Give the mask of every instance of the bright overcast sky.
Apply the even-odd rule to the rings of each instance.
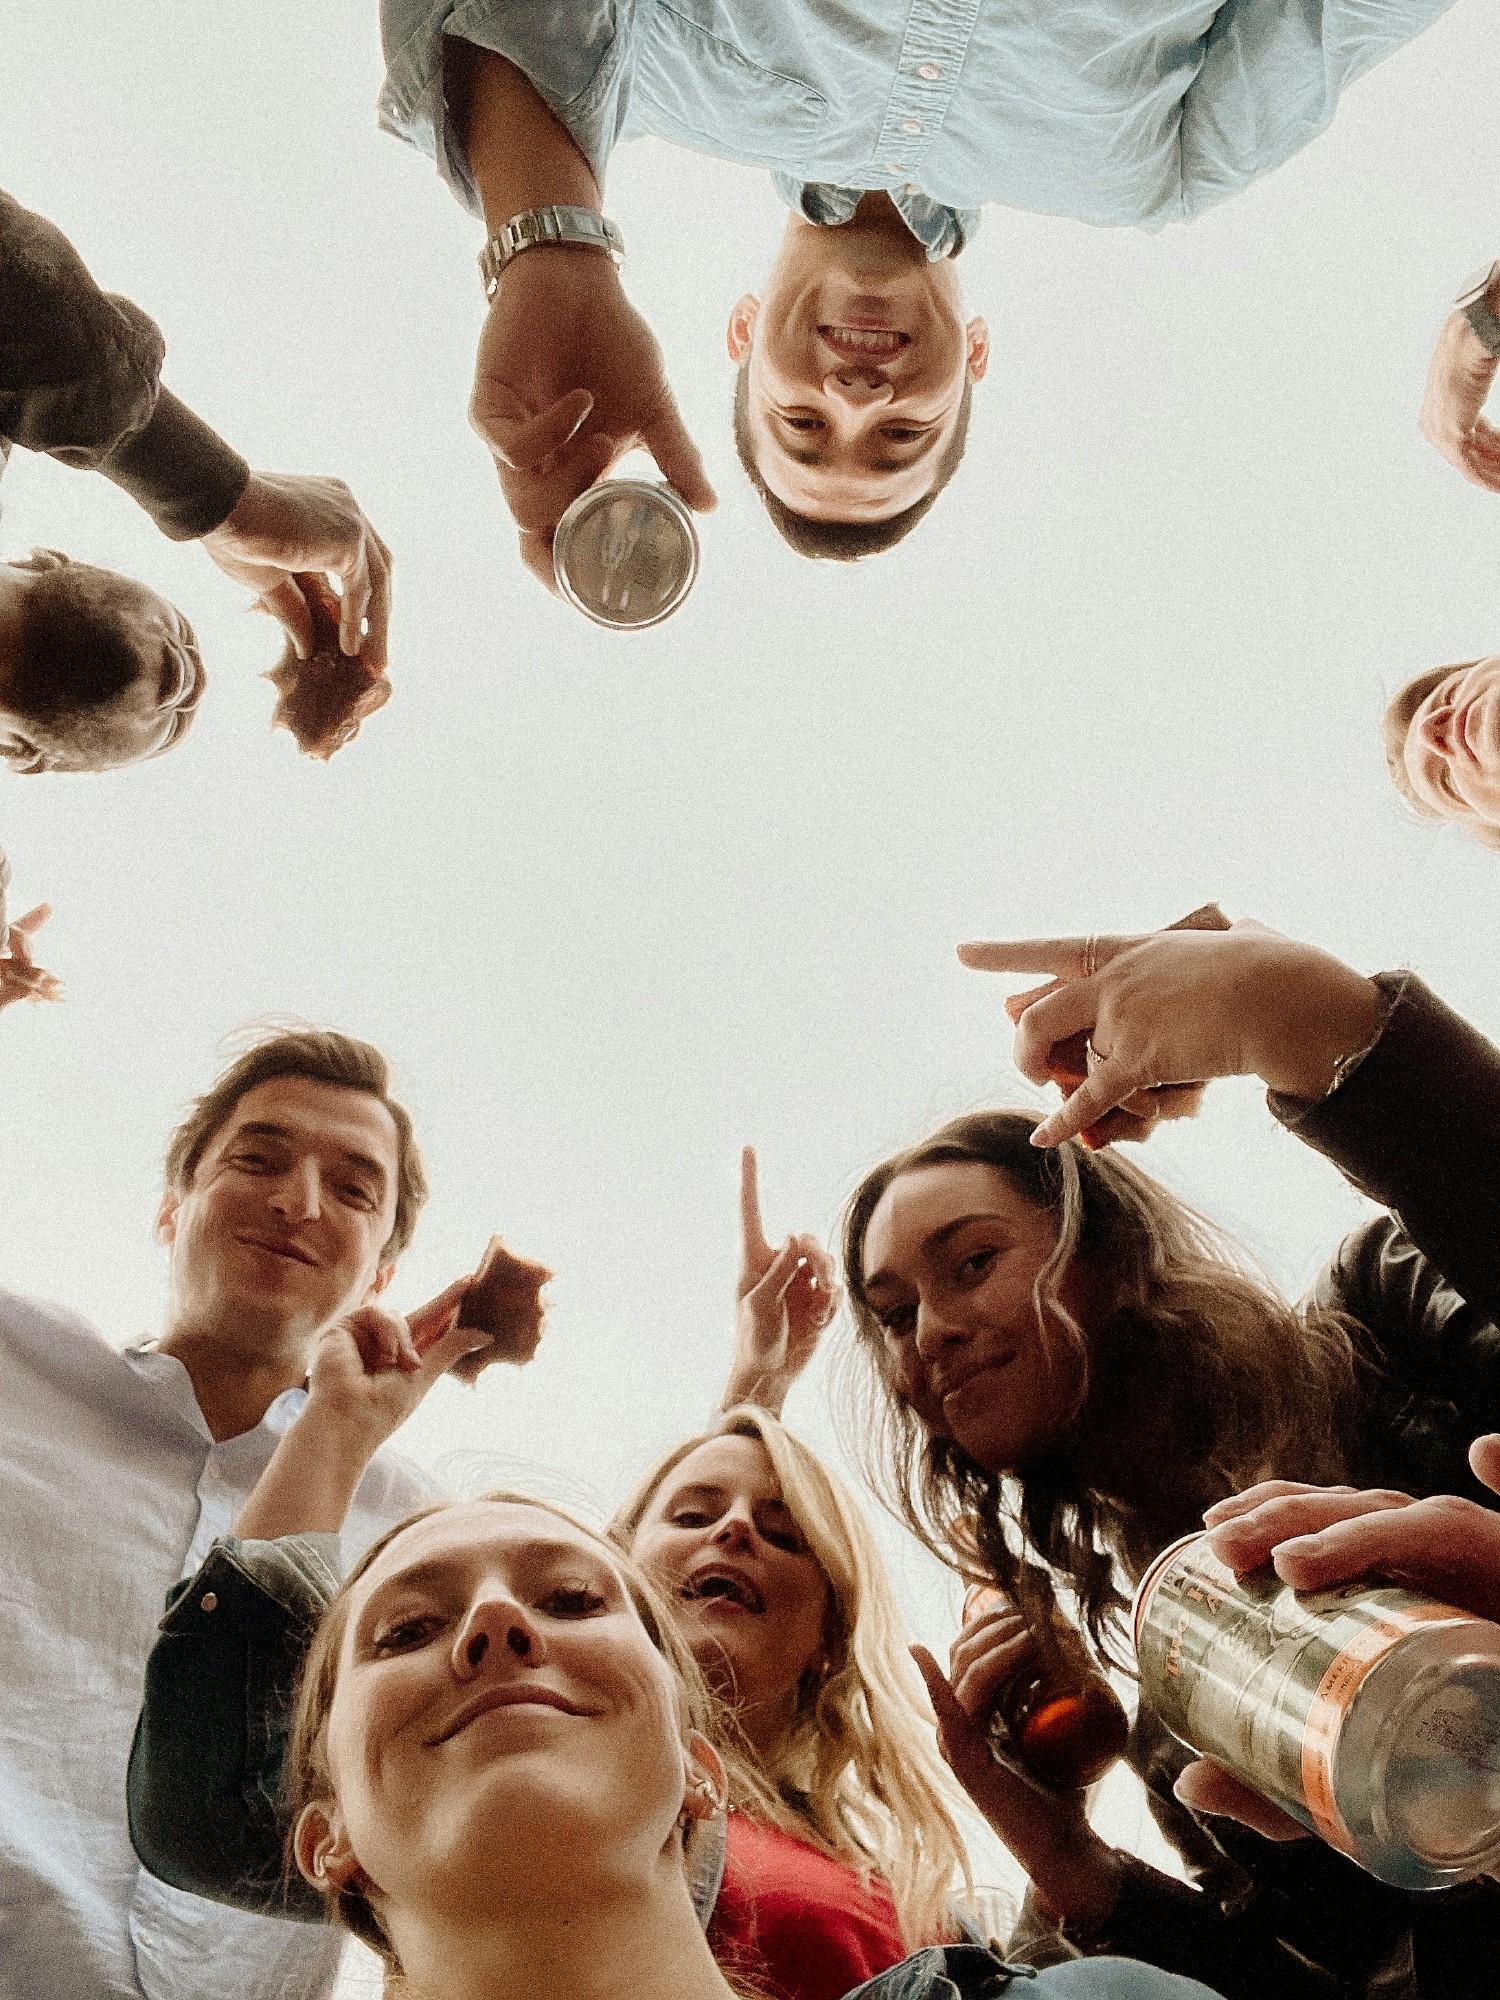
[[[5,185],[69,233],[101,282],[150,310],[168,337],[167,381],[260,467],[344,475],[397,556],[391,704],[326,768],[268,731],[278,634],[193,547],[172,547],[108,484],[17,454],[0,490],[0,554],[48,544],[150,581],[194,620],[211,677],[199,722],[179,753],[134,772],[0,784],[17,901],[56,904],[39,957],[67,982],[66,1004],[4,1014],[3,1280],[82,1310],[120,1344],[157,1327],[166,1263],[151,1234],[164,1136],[231,1029],[268,1013],[311,1017],[370,1037],[390,1054],[419,1127],[435,1191],[392,1298],[411,1306],[474,1263],[492,1230],[559,1272],[545,1346],[531,1369],[436,1392],[403,1443],[466,1485],[501,1476],[604,1504],[713,1406],[729,1353],[739,1145],[758,1143],[769,1230],[828,1229],[862,1169],[939,1118],[984,1101],[1032,1100],[1009,1067],[1002,992],[953,960],[959,938],[1155,925],[1212,896],[1373,969],[1408,963],[1490,1032],[1500,1031],[1499,857],[1407,820],[1385,781],[1376,725],[1384,695],[1413,670],[1500,647],[1500,499],[1465,485],[1414,427],[1433,335],[1459,282],[1499,249],[1494,10],[1470,0],[1349,93],[1334,129],[1270,179],[1194,224],[1151,235],[989,210],[961,273],[995,343],[964,466],[929,521],[897,551],[854,567],[801,563],[776,540],[734,462],[722,327],[732,300],[764,275],[782,215],[765,176],[645,142],[617,156],[606,199],[631,245],[625,283],[661,338],[681,404],[722,493],[687,607],[653,633],[596,631],[521,572],[492,471],[463,414],[483,300],[473,262],[481,234],[421,158],[375,130],[380,55],[373,0],[96,0],[81,11],[25,0],[8,11]],[[1300,1287],[1361,1209],[1330,1169],[1273,1127],[1253,1087],[1221,1085],[1197,1124],[1162,1132],[1144,1160]],[[916,1625],[945,1641],[958,1593],[892,1526],[883,1533]],[[808,1439],[842,1457],[832,1371],[820,1357],[787,1413]]]

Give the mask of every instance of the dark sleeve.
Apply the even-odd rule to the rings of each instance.
[[[1391,1005],[1385,1025],[1373,1046],[1337,1090],[1315,1103],[1270,1093],[1271,1112],[1295,1135],[1331,1160],[1354,1186],[1397,1216],[1405,1234],[1455,1291],[1492,1321],[1500,1316],[1500,1050],[1442,1003],[1413,973],[1395,972],[1376,976]]]
[[[1190,1755],[1149,1715],[1137,1719],[1129,1754],[1160,1830],[1182,1856],[1193,1881],[1176,1880],[1135,1857],[1128,1857],[1120,1897],[1106,1925],[1085,1937],[1064,1927],[1063,1936],[1089,1954],[1137,1958],[1202,1983],[1232,2000],[1331,2000],[1364,1988],[1407,1953],[1411,1899],[1374,1881],[1349,1861],[1313,1839],[1276,1844],[1229,1820],[1200,1818],[1176,1801],[1171,1785]]]
[[[0,192],[0,435],[11,442],[74,466],[99,471],[130,494],[174,541],[199,537],[220,524],[234,507],[250,477],[247,463],[159,382],[165,346],[156,325],[129,301],[102,293],[68,240],[53,225]]]
[[[136,1853],[151,1873],[176,1888],[254,1912],[317,1921],[325,1917],[321,1900],[284,1860],[287,1820],[282,1797],[282,1774],[295,1680],[312,1633],[334,1581],[303,1538],[281,1542],[216,1542],[196,1575],[173,1591],[151,1655],[127,1775],[129,1830]]]

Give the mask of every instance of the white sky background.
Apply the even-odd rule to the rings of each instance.
[[[1409,963],[1492,1033],[1500,1029],[1497,856],[1407,820],[1385,781],[1376,725],[1384,695],[1413,670],[1500,647],[1500,503],[1449,472],[1414,429],[1427,361],[1447,301],[1473,266],[1498,251],[1494,12],[1471,0],[1349,93],[1334,129],[1272,178],[1194,224],[1151,235],[991,210],[961,272],[995,342],[964,465],[930,520],[898,551],[854,567],[801,563],[775,538],[733,460],[722,321],[769,264],[782,213],[764,176],[646,142],[616,157],[607,196],[631,247],[625,282],[661,338],[681,405],[721,490],[694,596],[666,627],[633,637],[593,629],[521,572],[492,471],[463,414],[483,302],[474,266],[481,235],[422,159],[375,130],[380,63],[374,5],[116,0],[69,11],[26,0],[8,12],[4,185],[68,231],[100,280],[150,310],[168,336],[167,381],[258,466],[346,476],[397,555],[391,704],[326,768],[268,730],[279,635],[192,546],[172,547],[108,484],[18,453],[3,484],[0,553],[46,544],[138,575],[177,601],[199,629],[211,687],[185,747],[150,767],[100,777],[0,783],[17,909],[54,901],[41,959],[68,983],[65,1006],[9,1010],[0,1026],[0,1265],[6,1284],[80,1308],[121,1344],[158,1325],[166,1264],[151,1235],[165,1134],[232,1028],[271,1012],[315,1018],[372,1038],[390,1054],[418,1123],[435,1193],[391,1297],[412,1306],[476,1261],[491,1230],[559,1271],[544,1349],[530,1370],[436,1391],[402,1442],[467,1485],[501,1477],[605,1504],[714,1405],[730,1349],[738,1147],[759,1144],[768,1229],[828,1229],[863,1168],[945,1116],[983,1101],[1033,1100],[1009,1068],[1001,984],[961,970],[959,938],[1156,925],[1211,896],[1373,968]],[[1288,1287],[1305,1283],[1362,1206],[1327,1166],[1275,1129],[1250,1085],[1217,1086],[1199,1122],[1159,1134],[1144,1163],[1242,1235]],[[891,1525],[881,1530],[916,1628],[941,1645],[956,1615],[956,1588]],[[825,1356],[792,1399],[793,1425],[844,1464]]]

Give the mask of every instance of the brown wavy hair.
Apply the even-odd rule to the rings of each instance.
[[[988,1574],[1013,1593],[1035,1628],[1043,1626],[1054,1581],[1072,1594],[1099,1656],[1128,1664],[1117,1642],[1128,1600],[1120,1578],[1134,1583],[1158,1549],[1198,1527],[1207,1504],[1271,1475],[1323,1482],[1345,1476],[1358,1394],[1349,1320],[1324,1308],[1292,1306],[1223,1233],[1113,1149],[1092,1152],[1074,1141],[1044,1150],[1029,1144],[1037,1113],[995,1109],[962,1116],[867,1173],[848,1202],[843,1233],[845,1279],[861,1357],[867,1463],[885,1504],[942,1560],[966,1575]],[[979,1464],[952,1441],[930,1435],[896,1388],[879,1323],[865,1296],[863,1252],[869,1221],[883,1193],[899,1175],[940,1162],[977,1162],[999,1169],[1022,1199],[1056,1217],[1056,1244],[1037,1275],[1032,1302],[1042,1343],[1067,1342],[1083,1362],[1082,1390],[1058,1441],[1026,1466],[996,1470]],[[1088,1326],[1062,1306],[1059,1283],[1074,1259],[1089,1280]]]

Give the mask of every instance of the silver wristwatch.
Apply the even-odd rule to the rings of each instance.
[[[618,226],[594,209],[571,205],[550,205],[523,212],[511,218],[486,244],[478,262],[487,297],[492,299],[505,266],[525,250],[548,245],[579,245],[602,249],[618,260],[624,256],[624,239]]]
[[[1495,261],[1474,275],[1457,297],[1454,304],[1462,313],[1481,342],[1491,354],[1500,357],[1500,317],[1489,303],[1488,295],[1500,277],[1500,261]]]

